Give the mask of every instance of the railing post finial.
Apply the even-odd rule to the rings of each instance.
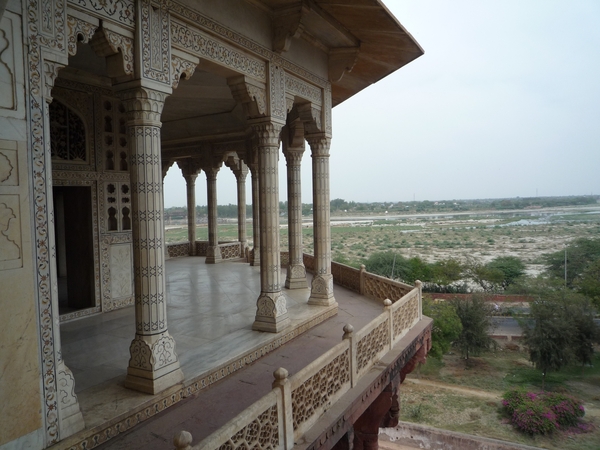
[[[344,339],[348,339],[352,337],[354,331],[354,327],[350,324],[348,322],[343,328],[344,333],[343,338]]]
[[[191,444],[193,439],[191,433],[185,431],[181,431],[175,435],[173,441],[176,450],[192,450]]]

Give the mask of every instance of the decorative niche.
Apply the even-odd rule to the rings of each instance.
[[[111,98],[104,98],[102,104],[102,130],[103,137],[102,141],[104,149],[104,167],[105,171],[116,172],[128,172],[129,168],[129,155],[125,112],[125,108],[119,100]]]
[[[105,212],[106,228],[107,232],[131,231],[131,202],[130,187],[129,183],[122,182],[109,181],[105,183]]]

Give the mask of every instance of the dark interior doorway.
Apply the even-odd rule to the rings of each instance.
[[[57,268],[58,274],[59,310],[61,314],[95,306],[92,214],[91,187],[87,186],[53,186]]]

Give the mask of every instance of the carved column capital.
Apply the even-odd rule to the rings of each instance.
[[[261,147],[278,147],[280,140],[280,136],[283,125],[275,122],[269,121],[259,121],[251,124],[252,128],[256,134],[258,146]]]
[[[331,139],[323,134],[316,135],[312,135],[306,136],[306,139],[309,144],[311,151],[313,157],[329,157],[329,151],[330,147]]]
[[[122,90],[118,94],[126,110],[127,115],[130,122],[128,125],[146,125],[161,126],[161,116],[163,107],[168,94],[164,92],[144,87],[137,87],[132,89]]]
[[[193,177],[194,181],[202,169],[198,161],[191,158],[185,158],[187,159],[176,160],[177,164],[186,180],[189,179],[186,177]]]
[[[293,167],[300,166],[304,152],[303,148],[299,149],[295,148],[293,149],[288,149],[283,151],[286,161],[287,165]]]

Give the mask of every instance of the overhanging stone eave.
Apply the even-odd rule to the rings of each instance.
[[[407,58],[403,60],[401,65],[392,65],[384,63],[379,65],[383,70],[377,71],[375,75],[364,77],[358,76],[359,68],[357,68],[355,73],[351,72],[344,75],[340,81],[332,84],[332,106],[334,107],[342,103],[360,92],[364,89],[390,75],[424,54],[422,53],[407,54]],[[364,54],[362,57],[362,63],[369,58]],[[373,62],[381,62],[380,60]]]

